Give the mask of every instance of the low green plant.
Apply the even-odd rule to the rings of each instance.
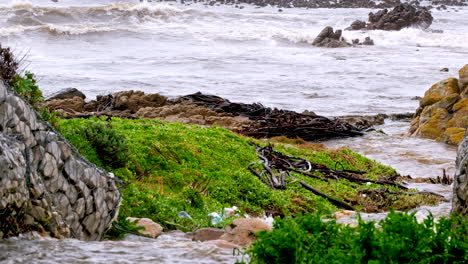
[[[359,221],[358,226],[354,227],[339,224],[334,221],[324,222],[318,214],[306,215],[295,218],[275,219],[273,231],[257,233],[258,239],[247,252],[250,256],[250,264],[297,263],[347,263],[351,264],[366,263],[435,263],[468,263],[468,222],[460,217],[441,218],[436,222],[431,215],[420,224],[414,214],[399,213],[391,212],[381,223]]]
[[[110,124],[106,124],[94,122],[87,122],[84,126],[79,128],[77,132],[81,134],[90,144],[102,162],[107,167],[114,169],[125,167],[128,161],[128,155],[129,149],[128,142],[124,134],[112,128]]]
[[[31,105],[35,105],[39,102],[41,102],[44,100],[42,92],[39,88],[36,83],[37,82],[33,73],[25,72],[24,77],[17,74],[13,77],[11,84],[14,91],[23,96]]]
[[[133,222],[129,221],[125,216],[121,215],[117,216],[117,220],[113,222],[111,228],[106,232],[105,237],[105,238],[110,239],[119,239],[123,238],[126,234],[130,234],[141,235],[139,232],[140,230],[144,230],[144,227],[138,226]]]
[[[317,196],[306,190],[297,182],[288,183],[288,190],[271,190],[247,169],[249,164],[258,160],[254,147],[247,143],[253,139],[236,135],[230,131],[219,127],[204,127],[151,120],[132,120],[113,118],[110,122],[100,118],[92,118],[88,120],[78,119],[60,120],[59,131],[90,161],[113,172],[116,177],[130,183],[127,188],[120,189],[123,196],[120,215],[149,218],[161,224],[166,229],[193,230],[200,227],[212,226],[210,219],[207,215],[212,212],[222,213],[224,207],[236,206],[244,213],[255,216],[266,214],[277,216],[289,216],[314,212],[322,214],[335,212],[337,208],[327,200]],[[366,177],[375,178],[396,173],[392,168],[377,163],[347,149],[331,150],[323,148],[316,148],[304,143],[297,145],[291,142],[288,146],[277,144],[275,148],[288,155],[304,157],[312,161],[334,168],[367,171]],[[295,176],[329,195],[351,203],[361,210],[376,207],[367,206],[359,195],[359,188],[375,188],[381,186],[367,185],[357,187],[346,181],[337,181],[332,184],[296,174]],[[102,129],[118,131],[121,138],[126,138],[128,149],[125,168],[112,168],[99,152],[99,148],[105,148],[110,142],[97,147],[96,140],[108,132],[98,132]],[[381,208],[386,210],[397,202],[405,202],[394,196],[391,204]],[[179,216],[180,211],[188,213],[192,219]],[[90,137],[81,131],[90,129],[94,136]],[[415,202],[413,206],[427,203],[422,199]],[[258,144],[268,144],[263,141],[254,141]],[[124,151],[111,151],[111,153],[119,153]],[[371,203],[375,201],[364,201]]]

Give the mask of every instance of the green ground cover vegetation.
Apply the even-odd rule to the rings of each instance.
[[[164,122],[156,120],[133,120],[114,118],[110,120],[92,118],[90,119],[67,119],[59,120],[57,128],[80,152],[92,162],[114,173],[116,177],[130,183],[122,190],[123,200],[120,209],[120,216],[146,217],[158,222],[167,229],[181,229],[187,231],[206,226],[211,226],[210,219],[207,215],[211,212],[222,213],[222,208],[236,206],[249,215],[262,215],[266,213],[276,216],[291,216],[304,213],[315,212],[321,214],[330,214],[338,209],[327,200],[319,197],[302,188],[298,182],[289,183],[287,190],[271,190],[247,169],[249,164],[258,160],[254,147],[247,143],[253,139],[237,135],[226,129],[218,127],[206,127]],[[381,176],[393,175],[397,173],[391,168],[377,163],[347,149],[330,150],[315,144],[309,144],[299,140],[284,139],[270,140],[277,150],[289,155],[298,156],[332,167],[355,170],[368,171],[367,177],[375,179]],[[393,206],[399,209],[420,204],[437,203],[433,198],[423,195],[405,196],[390,196],[386,202],[365,198],[359,194],[361,189],[381,188],[375,185],[356,186],[346,181],[338,181],[331,184],[299,175],[294,175],[327,194],[350,203],[360,210],[388,209]],[[187,212],[193,219],[184,218],[177,215],[182,211]],[[259,144],[266,145],[267,141],[254,141]],[[219,227],[230,221],[226,219]]]

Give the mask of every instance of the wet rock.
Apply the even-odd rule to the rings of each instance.
[[[143,227],[144,227],[144,230],[139,230],[140,233],[150,236],[152,238],[157,238],[162,233],[163,229],[160,225],[148,218],[136,218],[128,217],[127,220],[136,224],[136,226]]]
[[[79,97],[83,99],[86,99],[86,97],[82,92],[75,88],[66,88],[68,89],[64,89],[56,93],[51,95],[47,100],[62,99],[71,99],[75,97]]]
[[[239,245],[243,247],[247,247],[251,245],[256,239],[254,233],[262,231],[270,231],[271,227],[266,223],[262,220],[258,218],[239,218],[234,220],[230,227],[227,228],[227,232],[220,237],[221,239],[234,244]]]
[[[44,103],[42,104],[50,111],[63,110],[64,112],[65,113],[70,114],[74,114],[82,112],[84,109],[84,99],[80,97],[72,97],[74,98],[60,99],[52,99],[48,100]]]
[[[347,47],[351,46],[350,44],[345,41],[344,40],[341,36],[342,35],[342,31],[337,29],[334,33],[333,27],[328,26],[324,28],[314,40],[312,44],[314,46],[319,47],[334,48]]]
[[[366,28],[366,23],[365,21],[357,20],[353,22],[349,28],[346,29],[348,30],[358,30]]]
[[[459,146],[458,151],[456,162],[456,171],[454,177],[454,183],[452,207],[452,213],[460,214],[466,217],[468,214],[468,134],[464,139]]]
[[[460,90],[459,91],[458,83],[457,79],[453,78],[448,78],[433,85],[429,90],[425,92],[424,96],[421,100],[420,102],[420,106],[423,107],[434,104],[435,103],[439,101],[443,98],[450,95],[455,94],[459,94]]]
[[[225,232],[224,230],[212,228],[203,228],[198,230],[194,233],[193,240],[196,241],[201,241],[218,240]]]
[[[374,41],[369,37],[366,37],[363,43],[363,45],[374,45]]]
[[[468,64],[459,70],[459,79],[458,84],[460,91],[461,96],[464,98],[468,98]]]
[[[412,5],[405,3],[397,6],[392,10],[384,9],[374,13],[369,13],[368,21],[363,28],[363,21],[358,20],[353,22],[346,30],[358,30],[362,29],[371,30],[387,30],[394,31],[409,27],[418,27],[424,29],[428,28],[432,24],[433,18],[430,11],[426,8]]]
[[[440,69],[440,72],[447,72],[450,70],[447,68],[444,68]]]
[[[141,91],[136,91],[130,90],[132,91],[126,91],[120,92],[113,94],[114,100],[113,109],[118,110],[130,110],[131,113],[136,113],[140,108],[147,107],[156,107],[165,106],[167,99],[167,97],[156,94],[146,94]]]
[[[157,108],[151,107],[142,108],[134,115],[140,118],[149,118],[162,120],[170,122],[179,122],[188,124],[192,124],[212,126],[215,125],[220,126],[234,130],[251,123],[248,117],[235,116],[225,113],[214,111],[202,106],[186,104],[180,104],[178,105],[169,105]]]
[[[339,118],[345,121],[362,130],[369,128],[376,125],[381,125],[385,123],[385,118],[387,118],[390,116],[383,114],[379,114],[375,115],[365,116],[358,115],[354,115],[340,116]]]
[[[417,136],[434,139],[451,144],[456,145],[460,143],[468,125],[468,98],[464,98],[466,87],[462,79],[465,75],[464,69],[468,69],[468,65],[466,65],[460,70],[460,81],[455,78],[450,78],[442,81],[435,84],[428,90],[420,101],[420,106],[417,110],[414,118],[411,123],[410,134]]]

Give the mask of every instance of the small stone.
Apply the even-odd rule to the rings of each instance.
[[[161,234],[163,229],[161,226],[150,219],[146,218],[136,218],[128,217],[127,220],[131,222],[135,222],[137,226],[144,227],[144,230],[140,230],[139,232],[146,235],[150,236],[152,238],[156,238]]]
[[[216,240],[220,238],[225,232],[224,230],[212,228],[203,228],[196,231],[195,232],[193,238],[194,241],[203,241]]]
[[[447,68],[443,68],[439,70],[442,72],[449,72],[449,69]]]
[[[271,226],[270,226],[262,220],[258,218],[239,218],[234,220],[231,226],[228,231],[219,238],[226,241],[231,243],[239,245],[243,247],[247,247],[257,239],[253,234],[257,232],[264,231],[271,231]]]

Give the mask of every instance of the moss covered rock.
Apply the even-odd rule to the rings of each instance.
[[[459,72],[459,79],[453,78],[448,78],[433,85],[425,94],[421,101],[414,118],[411,123],[410,132],[411,135],[434,139],[450,144],[458,145],[461,141],[468,125],[468,65],[465,65]]]
[[[468,98],[468,64],[459,70],[459,79],[458,84],[460,91],[460,93],[464,98]]]
[[[466,130],[465,128],[451,127],[444,131],[442,138],[443,141],[448,143],[451,144],[455,145],[459,143],[463,140]]]
[[[421,107],[425,107],[426,106],[431,105],[439,101],[443,98],[452,94],[459,94],[460,92],[458,85],[458,80],[455,78],[449,78],[435,84],[427,91],[426,92],[420,103]]]

